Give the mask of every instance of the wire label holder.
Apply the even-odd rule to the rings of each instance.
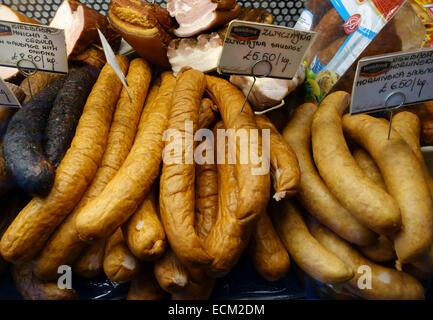
[[[257,79],[267,77],[281,79],[293,79],[298,71],[306,53],[314,41],[317,35],[316,32],[266,24],[244,21],[234,20],[229,25],[224,42],[224,46],[218,64],[218,72],[221,74],[231,75],[252,76],[254,81],[249,89],[242,107],[241,112],[243,112],[244,108],[253,89]],[[275,106],[266,109],[262,111],[257,111],[256,114],[263,114],[281,107],[285,105],[284,100]]]
[[[420,50],[380,55],[361,59],[358,64],[353,85],[350,114],[374,113],[380,111],[384,111],[390,113],[390,127],[388,135],[388,140],[391,134],[392,118],[394,111],[404,106],[411,105],[427,101],[433,100],[433,49],[426,50],[422,49]]]

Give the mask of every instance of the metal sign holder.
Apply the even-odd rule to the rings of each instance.
[[[18,70],[27,80],[29,91],[31,98],[33,98],[33,94],[32,92],[31,85],[29,77],[37,73],[38,71],[37,65],[32,61],[27,59],[22,59],[18,61],[16,66]],[[33,65],[34,68],[31,69],[22,67],[20,64],[24,62],[29,63]]]
[[[253,82],[249,89],[242,106],[241,113],[243,112],[245,106],[258,78],[264,78],[268,77],[271,73],[273,68],[271,63],[268,59],[264,58],[257,60],[252,64],[251,69],[251,73],[253,78]],[[274,110],[278,109],[285,105],[285,103],[284,99],[277,105],[269,108],[262,111],[254,111],[255,115],[262,115]],[[266,63],[268,65],[268,69],[266,73],[262,74],[256,74],[255,70],[257,66],[262,63]]]
[[[391,133],[392,129],[392,123],[394,112],[394,111],[399,109],[405,105],[406,101],[406,96],[403,92],[399,91],[394,91],[389,94],[385,100],[384,106],[389,113],[390,115],[389,123],[388,140],[390,140]],[[389,101],[396,96],[400,96],[401,100],[400,104],[394,107],[389,107]]]

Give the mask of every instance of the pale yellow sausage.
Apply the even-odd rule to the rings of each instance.
[[[393,237],[395,249],[400,263],[404,264],[415,260],[431,247],[433,240],[433,203],[420,163],[409,146],[396,131],[392,130],[390,138],[388,141],[388,125],[377,119],[367,115],[347,116],[343,118],[344,131],[361,146],[368,151],[379,167],[385,181],[387,188],[400,207],[402,218],[402,229]]]
[[[344,208],[330,191],[319,175],[313,161],[311,150],[311,125],[317,108],[314,104],[306,103],[297,108],[293,116],[283,131],[283,137],[294,150],[298,159],[301,172],[300,184],[297,196],[298,199],[307,210],[324,224],[345,239],[352,243],[360,245],[370,245],[376,242],[377,238],[376,234],[363,225],[352,216],[348,210]]]
[[[316,221],[315,222],[310,220],[309,227],[312,234],[320,243],[346,263],[353,271],[355,276],[344,286],[350,291],[357,295],[367,299],[390,300],[401,300],[424,299],[424,289],[420,283],[413,277],[405,273],[381,266],[368,260],[347,243],[329,230],[322,226]],[[367,274],[367,270],[371,270],[371,288],[360,289],[359,283],[367,285],[362,277]]]
[[[340,283],[348,280],[353,277],[353,272],[350,267],[330,251],[323,246],[310,234],[301,214],[293,203],[288,200],[284,200],[283,209],[278,212],[276,211],[272,212],[272,218],[278,233],[292,258],[300,268],[313,278],[325,283]]]
[[[401,217],[398,205],[394,199],[369,179],[356,163],[348,148],[343,133],[341,117],[349,104],[350,96],[347,92],[338,91],[327,96],[320,105],[314,117],[312,125],[312,140],[314,160],[321,176],[330,190],[345,208],[358,219],[361,223],[380,234],[391,234],[397,231],[401,225]]]
[[[411,112],[401,112],[394,116],[392,123],[393,128],[395,129],[411,148],[414,153],[420,162],[422,170],[430,191],[433,198],[433,179],[427,166],[425,160],[421,151],[420,141],[421,131],[421,122],[417,115]]]

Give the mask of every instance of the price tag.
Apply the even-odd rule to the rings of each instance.
[[[115,54],[112,49],[102,32],[98,29],[97,29],[103,48],[106,59],[108,63],[112,68],[122,83],[125,88],[131,102],[132,102],[132,99],[128,89],[128,85],[127,80],[120,67],[117,61]]]
[[[234,20],[229,25],[225,40],[222,54],[219,61],[218,68],[218,73],[241,75],[264,75],[274,78],[291,79],[295,76],[298,69],[303,60],[305,54],[313,42],[316,36],[315,32],[266,24]],[[268,71],[260,71],[258,67],[256,72],[252,71],[259,61],[268,61]],[[262,70],[267,65],[263,64]]]
[[[0,106],[4,107],[14,107],[21,108],[21,104],[12,92],[8,87],[4,81],[0,78]]]
[[[21,23],[0,20],[0,65],[7,67],[17,67],[25,69],[52,72],[65,74],[68,73],[68,66],[64,30],[35,24]]]
[[[364,58],[359,61],[353,86],[351,108],[351,114],[356,114],[374,112],[422,102],[426,101],[433,100],[433,50],[418,50],[418,51],[390,54]]]

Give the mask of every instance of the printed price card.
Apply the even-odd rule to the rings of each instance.
[[[247,75],[261,75],[265,74],[269,77],[275,78],[292,79],[296,74],[305,54],[313,42],[316,36],[315,32],[296,29],[279,26],[249,22],[235,20],[230,23],[224,42],[223,51],[220,58],[218,66],[218,72],[226,74]],[[253,70],[255,65],[259,62],[264,60],[268,62],[268,67],[263,64],[261,72],[258,66],[257,71]],[[264,71],[267,67],[270,70]]]
[[[20,102],[18,100],[8,87],[4,81],[0,78],[0,106],[2,107],[6,106],[7,107],[15,107],[20,108],[21,106]]]
[[[8,67],[20,67],[27,69],[67,74],[68,70],[68,66],[64,30],[35,24],[21,23],[0,20],[0,65]]]
[[[417,51],[396,53],[364,58],[359,61],[353,86],[351,108],[351,114],[356,114],[374,112],[422,102],[426,101],[433,100],[433,50],[419,50]]]

